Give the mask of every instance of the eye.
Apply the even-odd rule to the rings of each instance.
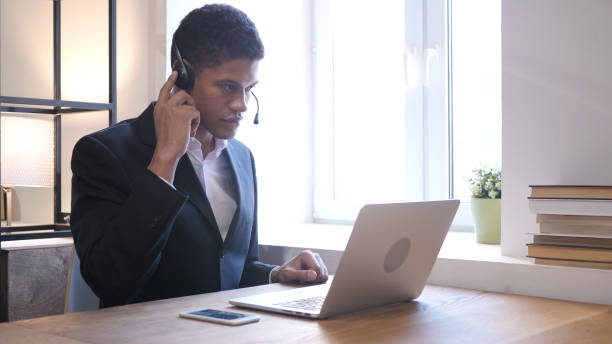
[[[222,84],[221,87],[225,93],[231,93],[235,91],[236,87],[235,85],[231,84]]]

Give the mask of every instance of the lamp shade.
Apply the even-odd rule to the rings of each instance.
[[[0,175],[2,184],[49,186],[54,186],[54,124],[52,116],[29,115],[14,113],[2,113],[0,125],[1,170]]]

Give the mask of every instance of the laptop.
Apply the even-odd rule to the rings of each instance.
[[[360,211],[355,222],[354,227],[333,279],[324,284],[231,299],[229,303],[236,306],[313,318],[322,319],[337,315],[414,299],[420,295],[428,278],[459,205],[459,200],[443,200],[439,201],[412,202],[365,205]]]

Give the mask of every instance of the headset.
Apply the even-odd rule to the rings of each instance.
[[[177,63],[173,63],[172,69],[178,71],[178,77],[175,83],[176,86],[184,90],[190,91],[192,90],[195,78],[195,75],[192,68],[184,63],[183,59],[178,48],[176,44],[173,44],[173,49],[177,58]],[[259,103],[258,99],[252,91],[250,91],[256,102],[256,106],[257,108],[253,123],[257,125],[259,122]]]

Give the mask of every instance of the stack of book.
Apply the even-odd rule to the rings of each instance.
[[[581,186],[559,185],[530,185],[531,193],[528,198],[530,211],[536,214],[536,221],[539,225],[539,232],[533,233],[533,242],[528,244],[528,257],[535,258],[535,264],[555,265],[605,269],[612,269],[612,186]]]

